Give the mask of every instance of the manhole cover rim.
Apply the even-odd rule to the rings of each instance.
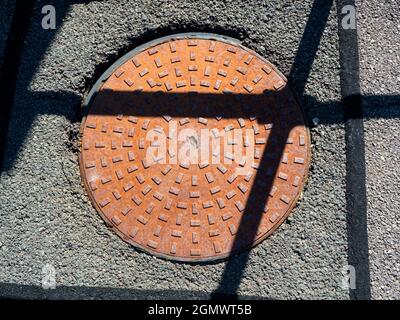
[[[293,210],[302,196],[309,177],[311,161],[311,136],[309,128],[309,122],[304,109],[291,88],[287,86],[301,112],[304,123],[305,130],[306,148],[305,171],[298,189],[298,193],[291,201],[285,214],[280,217],[269,231],[254,239],[252,243],[241,247],[237,249],[233,249],[228,253],[202,257],[184,257],[171,254],[161,253],[134,241],[116,227],[102,211],[92,193],[88,191],[90,187],[86,178],[83,163],[81,146],[78,157],[80,174],[87,195],[90,199],[91,203],[108,227],[120,237],[121,239],[140,251],[146,254],[171,261],[188,263],[211,262],[217,262],[254,248],[275,232],[293,212]],[[267,59],[251,49],[242,45],[241,41],[231,37],[210,33],[196,32],[198,33],[182,33],[165,36],[154,40],[149,41],[127,52],[106,69],[94,84],[82,103],[83,115],[80,127],[79,136],[82,140],[87,116],[91,105],[97,94],[110,76],[122,65],[128,61],[134,56],[153,47],[167,42],[171,40],[198,39],[213,40],[236,46],[245,51],[253,55],[270,66],[287,84],[287,79],[277,67]]]
[[[170,35],[149,41],[129,51],[119,58],[106,69],[94,84],[82,103],[83,113],[83,120],[86,118],[91,103],[94,98],[105,82],[113,73],[120,66],[131,59],[134,56],[150,48],[167,42],[171,40],[194,39],[216,40],[227,44],[231,44],[237,46],[255,56],[271,66],[275,72],[287,82],[286,76],[271,62],[250,48],[243,46],[241,40],[230,37],[211,33],[205,33],[199,32],[197,33],[182,33]],[[84,121],[82,121],[80,132],[83,133],[83,129]],[[303,116],[305,116],[303,109],[302,108]],[[307,121],[306,117],[304,121]]]

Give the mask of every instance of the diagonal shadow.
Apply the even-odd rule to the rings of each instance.
[[[364,119],[361,93],[357,27],[346,29],[342,26],[342,15],[341,8],[348,6],[355,8],[355,0],[337,0],[338,33],[339,39],[340,70],[341,90],[342,101],[345,106],[345,131],[346,153],[346,199],[348,251],[348,264],[356,269],[356,287],[350,290],[350,299],[371,299],[369,260],[368,228],[366,180],[365,150],[364,131]]]
[[[13,159],[9,159],[5,165],[5,151],[8,144],[7,139],[12,110],[14,104],[17,81],[23,51],[27,49],[25,42],[25,38],[28,32],[32,32],[31,18],[35,12],[40,12],[42,6],[55,3],[52,1],[44,1],[26,0],[24,1],[15,1],[15,8],[4,57],[0,70],[0,91],[3,101],[0,111],[0,172],[7,169],[12,165]],[[24,70],[28,74],[27,81],[24,85],[28,88],[28,83],[32,79],[44,56],[46,51],[56,36],[57,30],[49,30],[41,33],[44,46],[36,46],[30,60],[30,67]],[[77,0],[73,1],[57,1],[56,25],[61,25],[71,3],[85,2],[82,0]],[[37,110],[27,110],[24,122],[27,129],[17,140],[14,148],[18,149],[23,144],[26,133],[33,122],[37,114]],[[49,96],[53,95],[49,92]]]

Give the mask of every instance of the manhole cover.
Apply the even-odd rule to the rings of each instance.
[[[116,62],[98,81],[86,102],[86,116],[82,125],[82,148],[80,158],[81,172],[86,189],[96,209],[107,223],[126,241],[139,248],[161,257],[183,261],[203,261],[226,257],[233,253],[253,246],[267,237],[285,220],[298,198],[306,176],[310,159],[309,136],[301,109],[286,85],[286,79],[267,61],[235,40],[215,35],[195,34],[182,34],[160,39],[135,49]]]

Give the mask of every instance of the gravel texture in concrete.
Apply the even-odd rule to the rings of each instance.
[[[166,261],[136,251],[108,229],[91,204],[81,184],[76,149],[76,134],[81,118],[80,105],[84,95],[105,68],[130,49],[148,40],[171,33],[197,31],[222,33],[241,39],[243,43],[274,63],[287,76],[300,47],[299,68],[312,60],[312,48],[316,39],[311,28],[306,41],[300,41],[314,1],[156,1],[152,0],[128,1],[111,0],[102,2],[75,3],[68,8],[64,1],[38,2],[26,41],[9,132],[4,169],[0,179],[0,283],[1,296],[75,298],[125,298],[172,298],[207,297],[218,287],[226,262],[193,265]],[[342,111],[339,104],[340,96],[336,9],[332,8],[301,101],[310,119],[313,148],[312,166],[308,184],[298,205],[286,223],[272,236],[252,250],[238,292],[239,296],[278,299],[302,298],[343,299],[349,298],[349,292],[341,288],[343,266],[347,264],[346,216],[345,207],[345,153]],[[42,30],[40,6],[49,3],[55,4],[58,21],[56,30]],[[51,264],[56,270],[57,291],[40,289],[44,264]],[[298,75],[292,78],[298,92],[302,86],[301,80],[307,71],[295,70]],[[221,292],[231,293],[227,285]],[[232,257],[233,265],[241,257]]]
[[[400,185],[399,179],[400,167],[400,75],[399,71],[400,59],[400,3],[395,0],[389,1],[358,1],[361,80],[362,91],[364,96],[365,134],[367,174],[368,226],[371,283],[371,294],[373,299],[400,299],[400,247],[399,243],[400,227],[400,199],[399,195]]]

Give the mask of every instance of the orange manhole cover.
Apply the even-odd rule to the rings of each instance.
[[[116,62],[98,81],[86,102],[86,116],[82,125],[82,148],[80,158],[81,172],[86,189],[96,209],[107,223],[126,241],[155,255],[182,261],[203,261],[226,257],[233,253],[253,246],[267,237],[283,222],[295,204],[307,175],[310,156],[309,136],[301,109],[286,85],[286,79],[267,61],[252,51],[240,45],[237,41],[214,35],[200,34],[181,34],[160,39],[135,49]]]

